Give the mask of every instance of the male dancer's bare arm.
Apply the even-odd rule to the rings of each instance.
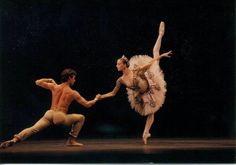
[[[80,92],[75,91],[74,93],[74,97],[76,101],[82,105],[87,108],[89,108],[95,104],[98,100],[98,95],[92,100],[88,101],[82,97],[79,93]]]
[[[53,79],[49,78],[43,78],[35,81],[36,85],[40,86],[41,87],[47,89],[51,89],[55,86],[53,85],[57,85],[55,81]]]

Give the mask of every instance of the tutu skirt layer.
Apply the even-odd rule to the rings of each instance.
[[[166,88],[166,83],[164,79],[164,75],[162,71],[159,66],[159,61],[158,61],[153,64],[152,65],[144,74],[149,86],[147,90],[143,93],[139,95],[138,96],[139,98],[137,99],[137,95],[134,93],[138,91],[129,88],[125,88],[127,89],[128,99],[130,103],[132,108],[138,113],[143,116],[145,116],[154,113],[160,109],[160,108],[163,104],[165,100]],[[137,66],[143,66],[149,63],[152,59],[152,58],[146,55],[136,55],[131,58],[129,62],[130,62],[130,64],[129,69],[133,70]],[[136,101],[138,100],[142,100],[140,101]]]

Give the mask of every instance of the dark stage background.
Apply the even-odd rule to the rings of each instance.
[[[104,93],[112,90],[117,79],[121,74],[117,72],[115,65],[117,58],[124,54],[129,58],[136,54],[147,54],[152,55],[152,49],[158,34],[159,21],[166,21],[166,31],[162,44],[162,52],[173,50],[174,54],[171,59],[163,59],[160,64],[164,72],[167,83],[167,95],[165,104],[155,115],[155,122],[150,133],[155,137],[174,137],[235,138],[235,46],[235,16],[234,9],[235,5],[233,0],[225,0],[220,2],[212,0],[180,1],[162,0],[122,0],[116,1],[108,0],[86,1],[52,0],[43,1],[37,0],[0,0],[0,7],[1,20],[0,25],[1,78],[0,140],[9,139],[14,134],[31,125],[37,121],[50,106],[50,92],[34,85],[35,80],[44,77],[53,77],[58,83],[60,79],[59,74],[66,67],[74,68],[78,73],[77,82],[73,88],[77,90],[87,99],[92,99],[98,93]],[[86,115],[86,121],[79,138],[106,138],[141,137],[145,122],[145,118],[140,116],[131,109],[127,100],[126,90],[123,86],[116,97],[99,102],[88,110],[75,102],[71,105],[69,113],[80,113]],[[66,138],[70,128],[59,126],[49,128],[34,136],[30,139]]]

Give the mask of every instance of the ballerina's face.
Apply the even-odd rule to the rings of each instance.
[[[118,59],[117,62],[116,66],[118,71],[122,71],[126,68],[126,64],[120,59]]]

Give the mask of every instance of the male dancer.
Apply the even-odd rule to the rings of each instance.
[[[42,118],[31,127],[27,128],[23,130],[18,134],[14,135],[13,139],[1,143],[0,148],[5,148],[13,145],[16,143],[24,140],[30,136],[42,130],[50,125],[55,124],[55,125],[62,124],[68,126],[72,125],[71,132],[70,130],[68,141],[67,139],[66,145],[71,146],[82,146],[83,144],[77,142],[76,139],[83,125],[85,118],[82,114],[67,114],[69,106],[74,99],[83,106],[88,108],[95,104],[97,100],[97,96],[92,100],[88,101],[81,96],[77,91],[71,89],[71,86],[75,83],[75,79],[77,74],[73,69],[64,69],[61,74],[61,84],[57,84],[53,79],[47,78],[43,78],[35,81],[36,85],[51,91],[52,96],[50,109],[46,112]]]

